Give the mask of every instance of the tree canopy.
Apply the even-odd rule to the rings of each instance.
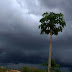
[[[55,13],[51,12],[49,13],[47,12],[42,15],[43,17],[44,18],[40,19],[41,25],[38,26],[38,28],[41,28],[41,33],[39,34],[45,34],[43,33],[48,34],[50,33],[50,30],[52,30],[52,35],[55,34],[53,35],[58,35],[58,32],[62,32],[62,30],[64,27],[65,26],[66,26],[65,20],[63,18],[63,14],[61,13]]]

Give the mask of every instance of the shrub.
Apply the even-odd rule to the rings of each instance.
[[[29,68],[25,66],[24,66],[21,71],[22,72],[30,72],[30,68]]]

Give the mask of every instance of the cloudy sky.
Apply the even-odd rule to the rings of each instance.
[[[40,35],[40,30],[38,29],[38,25],[40,25],[39,21],[42,17],[42,14],[45,12],[51,12],[60,13],[60,12],[64,14],[64,18],[66,22],[66,26],[63,30],[63,32],[58,34],[58,36],[54,36],[53,34],[52,43],[52,58],[54,58],[58,64],[59,64],[63,67],[72,67],[72,35],[72,5],[71,7],[72,1],[70,0],[0,0],[0,64],[3,65],[10,65],[15,64],[13,65],[20,64],[36,64],[34,65],[40,64],[44,62],[48,59],[49,42],[50,35]]]

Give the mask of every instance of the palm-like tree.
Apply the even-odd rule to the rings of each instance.
[[[52,41],[52,35],[58,35],[58,32],[62,32],[62,30],[64,27],[65,25],[66,27],[66,23],[64,19],[63,18],[63,14],[61,13],[55,13],[51,12],[49,13],[47,12],[42,15],[44,17],[40,19],[41,26],[40,24],[38,27],[40,30],[41,28],[41,33],[39,34],[45,34],[43,33],[48,34],[50,34],[50,43],[49,52],[48,65],[48,72],[50,72],[51,64],[51,55]]]

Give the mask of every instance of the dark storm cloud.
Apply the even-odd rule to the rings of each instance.
[[[36,63],[41,63],[45,61],[46,60],[47,60],[48,55],[49,41],[50,40],[43,40],[42,38],[32,37],[31,35],[24,33],[26,34],[9,34],[11,33],[7,34],[9,33],[4,34],[6,33],[1,33],[0,38],[2,41],[6,42],[6,44],[1,46],[3,47],[0,49],[1,51],[0,58],[1,56],[0,62],[7,63],[34,63],[38,64]],[[64,40],[62,39],[54,41],[53,42],[52,53],[52,57],[57,60],[59,64],[63,65],[64,63],[64,65],[68,64],[72,65],[71,64],[71,62],[69,61],[69,64],[68,61],[67,63],[68,59],[71,60],[71,59],[67,58],[71,55],[71,45],[70,47],[71,43],[71,41],[72,41],[70,37],[69,43],[70,45],[68,46],[65,45],[67,45],[67,41],[69,40]],[[69,48],[70,50],[68,50]],[[4,50],[1,50],[2,49]],[[67,50],[69,51],[66,51]]]
[[[42,57],[38,56],[39,53],[40,55],[40,52],[34,50],[40,50],[40,44],[41,46],[40,42],[43,40],[41,38],[40,41],[38,37],[34,37],[34,33],[33,35],[34,31],[30,28],[32,27],[34,28],[32,25],[36,22],[33,22],[31,16],[24,13],[22,15],[23,10],[16,4],[17,2],[13,0],[14,1],[10,1],[8,0],[7,2],[1,1],[2,4],[0,5],[3,7],[1,11],[0,20],[0,39],[1,43],[0,47],[0,51],[1,55],[0,53],[1,60],[0,58],[0,63],[22,63],[20,62],[27,63],[37,63],[41,62],[41,59],[44,59]],[[43,48],[45,45],[43,42],[42,44]],[[20,8],[19,9],[12,6],[14,6],[17,5],[15,6]],[[8,7],[6,10],[7,5]],[[8,5],[9,2],[9,7]],[[35,51],[35,55],[34,53]],[[12,4],[13,3],[15,4]],[[20,10],[22,11],[19,11]],[[34,51],[31,51],[32,50]],[[37,55],[36,54],[37,52]]]
[[[59,9],[61,13],[62,12],[65,16],[66,21],[69,21],[67,20],[71,21],[72,15],[71,16],[72,11],[72,7],[71,4],[72,6],[72,1],[70,0],[71,1],[65,0],[39,0],[42,7],[46,9],[48,8],[53,9]]]
[[[42,52],[42,53],[39,51],[44,49],[41,49],[47,45],[45,43],[44,45],[45,41],[41,39],[39,39],[34,37],[34,38],[27,34],[22,35],[24,34],[11,34],[5,33],[7,34],[3,33],[5,34],[1,33],[0,34],[0,39],[5,41],[6,43],[7,44],[3,46],[2,44],[2,49],[0,46],[0,52],[1,50],[0,54],[1,52],[0,57],[1,57],[0,62],[3,63],[21,63],[19,62],[26,63],[38,63],[42,62],[42,58],[44,61],[44,57],[40,56],[42,55],[39,56],[40,52],[41,54],[45,54]],[[40,43],[43,41],[44,43]]]

